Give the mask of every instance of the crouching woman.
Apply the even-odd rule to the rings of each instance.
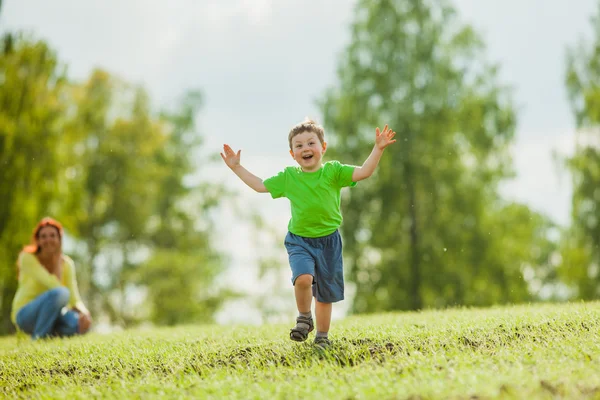
[[[74,263],[72,259],[62,253],[62,246],[63,230],[60,223],[50,218],[44,218],[34,229],[31,245],[25,246],[19,255],[17,263],[18,273],[18,286],[12,305],[11,319],[18,329],[30,335],[34,339],[56,336],[70,336],[86,333],[91,325],[91,316],[81,299],[77,284]]]

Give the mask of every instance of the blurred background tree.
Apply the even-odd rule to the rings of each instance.
[[[210,160],[203,156],[201,135],[195,130],[195,121],[201,105],[201,94],[195,90],[185,94],[176,109],[153,112],[150,99],[142,87],[129,84],[101,70],[94,71],[85,83],[68,81],[55,55],[44,42],[6,34],[0,59],[0,101],[2,105],[0,112],[0,193],[3,205],[0,210],[0,260],[4,266],[1,278],[3,333],[14,330],[9,320],[10,309],[16,286],[15,261],[21,246],[28,243],[32,229],[42,216],[51,215],[64,223],[67,233],[65,248],[76,261],[81,292],[95,316],[123,326],[149,319],[160,324],[187,322],[210,322],[221,303],[233,293],[215,286],[214,281],[224,268],[223,260],[211,241],[212,222],[211,213],[226,193],[219,184],[206,182],[194,177]],[[145,307],[138,305],[140,293]]]
[[[591,19],[593,36],[590,42],[582,41],[576,46],[569,48],[567,52],[567,68],[565,82],[577,128],[576,139],[576,147],[574,155],[566,161],[572,177],[573,186],[572,209],[572,225],[564,234],[562,244],[562,261],[560,271],[561,278],[574,292],[575,297],[586,300],[597,299],[600,295],[600,122],[600,12]]]
[[[412,0],[358,1],[352,28],[352,41],[343,54],[338,71],[338,83],[328,90],[321,103],[326,128],[330,137],[329,155],[348,163],[361,164],[373,147],[375,127],[388,123],[397,133],[398,144],[390,147],[374,177],[348,192],[343,204],[344,222],[342,229],[345,243],[348,277],[356,286],[353,312],[410,309],[456,305],[485,305],[532,300],[522,273],[525,266],[535,269],[548,263],[548,251],[537,252],[533,249],[548,248],[550,222],[524,206],[505,202],[498,194],[498,183],[512,174],[509,146],[513,138],[516,119],[508,88],[497,82],[497,66],[486,64],[483,44],[471,27],[461,23],[449,2]]]
[[[211,238],[215,228],[211,222],[210,213],[228,194],[221,185],[204,182],[193,183],[188,178],[194,173],[200,172],[210,162],[192,151],[202,145],[202,138],[195,133],[195,116],[201,104],[200,92],[191,91],[185,95],[179,108],[174,112],[163,112],[162,118],[169,133],[167,140],[156,155],[156,160],[163,174],[158,180],[160,189],[154,196],[157,203],[157,211],[151,223],[149,246],[155,250],[153,256],[139,267],[133,281],[147,289],[151,320],[156,323],[172,325],[182,323],[211,323],[215,313],[222,304],[236,294],[229,289],[215,287],[215,280],[224,268],[224,258],[213,247]],[[192,157],[199,161],[193,163]]]
[[[34,227],[40,217],[58,211],[56,190],[59,186],[60,164],[62,157],[58,151],[65,122],[66,104],[62,101],[66,84],[63,67],[59,63],[55,54],[44,42],[17,35],[7,34],[2,38],[0,60],[0,144],[0,235],[0,261],[2,265],[0,278],[2,321],[0,333],[13,329],[10,320],[10,310],[16,287],[16,256],[23,245],[29,242]]]

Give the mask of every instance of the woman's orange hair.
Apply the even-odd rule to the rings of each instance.
[[[35,254],[39,252],[39,248],[37,244],[37,240],[40,232],[43,227],[50,226],[54,227],[58,232],[59,238],[62,242],[63,232],[63,228],[61,224],[57,221],[49,217],[45,217],[37,224],[33,232],[30,244],[25,246],[22,251],[30,253]]]

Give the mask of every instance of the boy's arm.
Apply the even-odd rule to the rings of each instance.
[[[230,169],[247,185],[251,188],[260,193],[267,193],[268,191],[264,184],[262,179],[256,176],[243,167],[240,162],[241,149],[236,154],[229,145],[225,144],[224,147],[224,154],[221,152],[221,156]]]
[[[264,184],[262,179],[256,176],[242,166],[238,165],[230,169],[247,185],[251,188],[260,193],[267,193],[268,191]]]
[[[381,133],[377,127],[376,130],[376,142],[374,148],[367,159],[361,167],[356,167],[353,172],[352,177],[352,182],[357,182],[365,179],[371,176],[375,170],[377,166],[385,148],[389,145],[396,142],[396,140],[392,138],[396,135],[391,129],[388,129],[388,125],[385,125],[384,129]]]

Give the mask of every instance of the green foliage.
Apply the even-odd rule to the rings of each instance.
[[[9,319],[10,309],[17,284],[15,266],[17,254],[23,245],[29,243],[32,229],[41,217],[51,214],[57,210],[57,197],[58,179],[64,159],[58,150],[65,118],[66,104],[62,101],[65,91],[64,75],[55,54],[45,43],[24,37],[8,34],[4,36],[0,54],[0,139],[0,265],[0,300],[2,320],[0,332],[5,332],[13,329]]]
[[[445,1],[380,1],[358,1],[352,32],[352,40],[342,57],[338,73],[339,83],[328,91],[321,103],[330,142],[329,155],[348,163],[362,164],[373,144],[375,127],[388,123],[397,133],[398,142],[386,151],[374,176],[348,192],[343,201],[344,223],[342,229],[345,242],[348,277],[356,286],[354,312],[439,307],[457,304],[483,305],[532,299],[521,274],[522,265],[537,267],[542,260],[529,249],[548,246],[545,232],[532,236],[527,234],[551,226],[546,219],[521,206],[504,204],[498,196],[498,182],[512,175],[509,146],[513,138],[515,117],[509,91],[496,81],[497,67],[486,64],[482,43],[470,27],[461,24],[451,6]],[[518,239],[510,239],[517,231]],[[515,224],[502,223],[507,219]]]
[[[201,104],[201,95],[196,92],[188,92],[175,112],[163,112],[161,119],[168,132],[165,143],[155,154],[155,161],[163,173],[157,180],[159,189],[155,196],[157,210],[151,224],[147,225],[149,233],[148,243],[154,250],[154,254],[134,272],[133,281],[147,289],[147,301],[150,308],[150,320],[158,324],[173,325],[189,322],[206,323],[213,322],[213,315],[220,305],[234,294],[214,286],[214,281],[223,268],[221,256],[212,248],[211,234],[213,227],[209,214],[225,194],[224,188],[217,184],[184,182],[193,172],[198,173],[207,162],[198,154],[193,154],[189,149],[197,149],[202,139],[195,131],[195,116]],[[192,156],[201,160],[197,165],[192,162]]]
[[[129,398],[294,399],[317,398],[369,399],[418,398],[422,399],[511,398],[517,399],[596,398],[600,388],[600,368],[596,356],[600,350],[597,333],[600,328],[599,303],[575,304],[478,309],[460,309],[414,313],[392,313],[348,318],[336,323],[332,338],[333,346],[326,352],[319,351],[309,343],[298,344],[287,339],[289,325],[239,326],[191,326],[127,331],[108,335],[92,334],[82,337],[34,342],[13,337],[0,339],[0,396],[8,398]]]
[[[108,291],[118,286],[123,290],[123,265],[130,265],[129,257],[146,239],[146,224],[154,214],[156,207],[156,197],[160,189],[158,179],[163,172],[153,161],[155,155],[162,147],[166,139],[162,125],[152,116],[145,92],[139,88],[132,88],[103,71],[95,71],[83,87],[74,88],[73,98],[77,99],[75,115],[69,128],[69,146],[72,156],[72,178],[69,182],[69,193],[75,194],[68,199],[72,223],[76,232],[86,245],[85,263],[90,269],[86,275],[92,309],[98,310],[102,307],[120,308],[115,305],[108,304],[108,297],[99,290]],[[99,265],[103,248],[111,252],[102,256],[110,257],[109,278],[102,285],[95,275],[101,273]]]
[[[568,49],[567,56],[567,69],[565,82],[578,130],[576,137],[577,142],[575,154],[566,161],[573,180],[572,217],[572,226],[565,234],[562,243],[562,254],[563,260],[560,270],[560,274],[564,281],[572,286],[576,292],[576,296],[582,299],[597,299],[600,295],[600,252],[598,240],[600,235],[600,30],[600,12],[592,20],[594,35],[591,43],[581,42],[579,46]]]
[[[147,290],[147,305],[149,309],[149,320],[160,325],[174,325],[193,322],[201,324],[214,323],[213,314],[227,297],[220,291],[208,284],[213,282],[219,270],[217,260],[210,260],[204,253],[190,250],[186,253],[176,249],[170,250],[159,250],[155,251],[151,259],[143,264],[138,270],[134,280]]]
[[[134,286],[145,288],[151,320],[157,323],[172,324],[195,320],[200,313],[208,322],[219,305],[218,292],[213,290],[210,297],[203,294],[223,267],[220,258],[212,248],[209,233],[212,227],[208,214],[223,193],[220,186],[202,182],[194,184],[185,181],[198,170],[192,161],[201,144],[201,137],[195,130],[195,116],[201,104],[199,93],[191,92],[186,95],[178,109],[155,116],[150,110],[148,97],[141,88],[132,88],[101,71],[96,71],[84,88],[72,129],[75,134],[73,148],[84,150],[76,154],[76,164],[72,167],[81,169],[80,179],[71,181],[72,190],[84,194],[75,198],[71,210],[77,210],[76,228],[87,245],[87,264],[93,267],[88,274],[92,298],[97,308],[106,308],[113,319],[125,325],[139,320],[140,312],[127,306],[127,292],[133,290]],[[96,274],[110,275],[100,288]],[[103,265],[103,258],[109,258],[110,265]]]
[[[150,313],[154,322],[170,324],[196,320],[209,321],[221,303],[230,295],[215,288],[213,282],[224,267],[221,257],[214,249],[210,234],[212,227],[210,212],[226,194],[220,185],[207,183],[191,176],[200,170],[193,160],[200,159],[201,135],[195,131],[195,119],[201,104],[199,92],[188,92],[180,103],[167,112],[153,112],[150,99],[142,87],[131,85],[102,70],[97,70],[83,83],[69,81],[64,75],[55,55],[44,43],[10,35],[5,38],[0,63],[0,162],[0,194],[3,200],[0,209],[0,261],[5,267],[0,276],[1,302],[4,324],[0,332],[7,332],[13,329],[9,319],[11,303],[16,287],[15,262],[20,246],[27,243],[32,229],[41,217],[49,214],[64,223],[68,233],[69,253],[76,261],[80,289],[94,316],[106,315],[114,322],[125,325],[138,322]],[[145,293],[149,296],[141,303],[132,300],[132,293]],[[169,295],[169,302],[164,302],[163,295]]]

